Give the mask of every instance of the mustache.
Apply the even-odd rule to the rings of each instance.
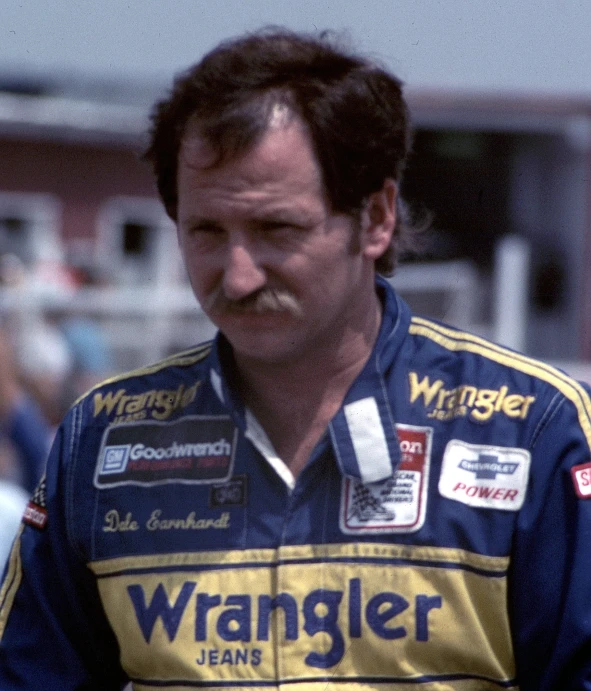
[[[296,317],[301,317],[302,309],[296,297],[288,290],[266,287],[237,300],[227,298],[221,285],[202,300],[203,310],[221,313],[242,314],[261,314],[267,312],[286,312]]]

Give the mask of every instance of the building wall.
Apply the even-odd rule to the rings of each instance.
[[[0,140],[0,191],[11,192],[47,193],[58,196],[62,206],[62,233],[66,243],[76,238],[93,238],[96,233],[97,218],[101,205],[113,196],[156,197],[156,191],[149,166],[131,149],[101,147],[71,143],[56,143],[41,141]]]

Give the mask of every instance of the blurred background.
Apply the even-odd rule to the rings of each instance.
[[[213,330],[194,302],[180,263],[173,229],[157,198],[149,168],[140,161],[151,104],[167,92],[173,75],[192,64],[221,39],[271,23],[309,32],[328,28],[343,32],[353,47],[382,61],[405,82],[415,130],[414,150],[401,191],[416,213],[430,212],[434,221],[429,247],[422,257],[406,257],[392,281],[401,293],[422,315],[436,317],[556,364],[591,382],[591,5],[588,1],[392,0],[342,0],[329,2],[261,0],[2,0],[0,11],[0,351],[0,398],[6,402],[0,411],[6,431],[0,473],[30,487],[10,430],[17,404],[33,405],[39,414],[38,437],[48,436],[74,398],[103,377],[153,361],[211,336]]]

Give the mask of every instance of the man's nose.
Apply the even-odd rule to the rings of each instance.
[[[264,286],[266,282],[266,274],[253,248],[245,243],[240,242],[231,244],[228,248],[223,280],[224,295],[230,300],[238,300],[251,294]]]

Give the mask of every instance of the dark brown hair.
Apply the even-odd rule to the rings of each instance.
[[[286,105],[306,124],[322,173],[326,197],[335,213],[344,213],[358,219],[369,194],[380,190],[388,177],[399,183],[410,146],[410,125],[400,81],[380,66],[336,46],[334,39],[326,32],[317,37],[273,28],[221,43],[198,63],[176,79],[169,97],[156,104],[152,116],[151,140],[145,156],[153,165],[159,192],[168,214],[175,221],[177,213],[177,161],[182,140],[189,124],[197,123],[199,133],[215,151],[217,164],[246,151],[255,144],[267,129],[272,107],[279,103]],[[390,248],[376,262],[376,271],[386,275],[392,273],[401,247],[409,247],[410,226],[404,205],[399,201],[395,233]]]

